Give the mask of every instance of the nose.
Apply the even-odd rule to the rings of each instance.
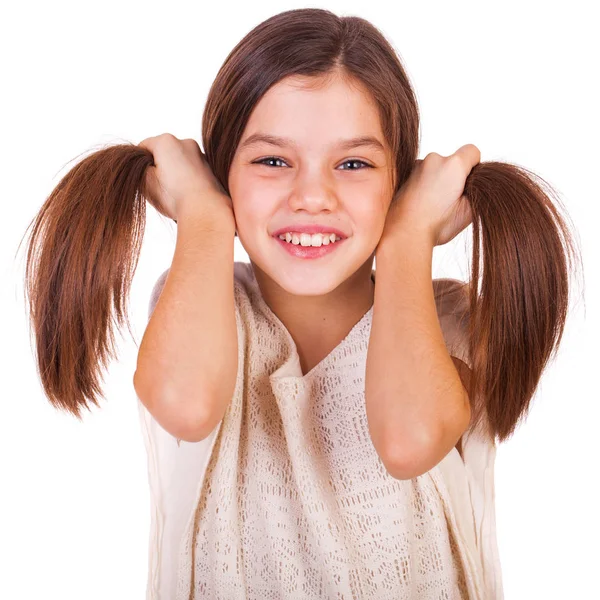
[[[318,175],[305,173],[304,175],[299,175],[294,182],[294,187],[290,195],[289,200],[290,209],[294,211],[304,210],[310,213],[318,213],[325,210],[331,212],[336,209],[338,202],[337,196],[334,188],[324,175]]]

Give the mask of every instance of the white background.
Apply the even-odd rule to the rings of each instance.
[[[77,156],[97,145],[127,140],[134,143],[163,132],[201,141],[201,117],[208,89],[227,54],[251,28],[277,12],[308,5],[294,2],[210,3],[187,1],[110,0],[94,3],[55,1],[10,4],[0,15],[0,51],[2,70],[0,167],[2,178],[2,213],[0,239],[1,398],[0,435],[0,597],[13,600],[40,598],[78,599],[140,599],[145,598],[149,525],[149,495],[146,460],[132,381],[138,347],[145,329],[150,291],[157,277],[171,264],[177,228],[149,206],[144,245],[131,292],[129,314],[135,340],[124,329],[118,355],[106,375],[104,406],[87,414],[83,423],[52,408],[42,393],[28,331],[22,289],[24,258],[16,249],[30,221]],[[599,255],[598,223],[599,49],[591,2],[550,3],[546,2],[357,2],[348,0],[315,4],[341,14],[354,14],[371,20],[396,46],[416,89],[422,113],[422,158],[431,150],[447,156],[466,143],[477,144],[484,160],[503,160],[525,166],[548,180],[560,193],[577,230],[585,265],[585,286],[574,287],[574,302],[558,357],[545,372],[525,425],[498,451],[496,467],[497,528],[506,599],[599,598],[598,440],[599,274],[590,257]],[[434,277],[468,277],[472,227],[434,253]],[[236,239],[235,261],[249,261]]]

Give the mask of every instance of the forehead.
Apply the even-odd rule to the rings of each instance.
[[[291,146],[314,147],[337,145],[340,139],[346,139],[358,137],[370,137],[378,139],[385,148],[385,142],[376,105],[366,89],[358,83],[346,81],[338,77],[328,80],[294,76],[285,79],[272,86],[259,101],[251,114],[241,139],[240,150],[247,146],[245,142],[258,133],[286,138]],[[377,150],[375,143],[370,148]]]

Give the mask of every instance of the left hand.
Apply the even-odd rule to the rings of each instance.
[[[400,232],[426,236],[433,246],[446,244],[472,223],[472,215],[469,204],[463,193],[466,179],[474,166],[480,162],[480,151],[474,144],[467,144],[458,149],[454,154],[445,157],[433,152],[427,155],[423,160],[419,159],[409,177],[392,200],[387,215],[381,240],[386,242]]]

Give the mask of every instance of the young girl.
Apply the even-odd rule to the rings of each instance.
[[[370,22],[317,9],[299,9],[277,14],[253,29],[231,52],[211,88],[203,120],[204,155],[195,142],[164,134],[135,145],[112,146],[87,157],[60,181],[37,217],[28,255],[27,278],[42,381],[50,402],[76,415],[99,395],[98,366],[110,357],[112,307],[119,323],[140,248],[146,201],[178,224],[174,261],[154,285],[134,379],[148,459],[152,512],[147,599],[159,600],[206,598],[498,599],[504,597],[495,531],[494,468],[496,442],[508,439],[525,413],[547,361],[560,342],[568,308],[568,259],[574,252],[567,225],[534,175],[511,164],[481,163],[479,150],[469,143],[447,158],[434,153],[417,161],[419,118],[414,92],[393,48]],[[472,222],[474,227],[472,284],[430,277],[433,247],[449,242]],[[234,238],[238,234],[251,263],[233,262]],[[480,234],[483,266],[479,292]]]

